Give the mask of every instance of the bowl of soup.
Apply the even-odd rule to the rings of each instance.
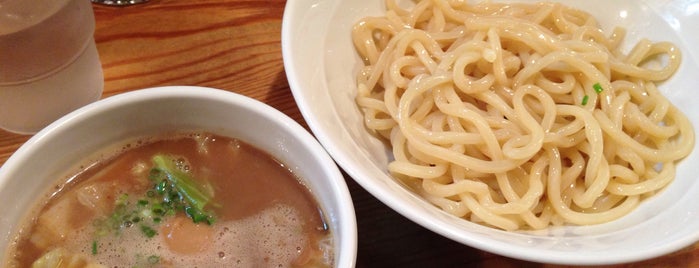
[[[353,267],[356,256],[357,233],[353,204],[343,177],[336,165],[310,133],[288,116],[256,100],[226,91],[201,87],[174,86],[139,90],[110,97],[80,109],[60,119],[31,138],[0,169],[0,196],[3,196],[0,249],[4,253],[3,267],[54,267],[58,262],[73,267],[169,267],[175,266],[198,267]]]
[[[483,1],[409,0],[325,1],[303,0],[287,2],[283,21],[282,42],[285,69],[293,95],[310,129],[346,173],[376,198],[405,217],[429,230],[467,246],[509,257],[537,262],[576,265],[599,265],[638,261],[678,251],[699,241],[699,203],[695,202],[698,193],[699,155],[695,135],[699,121],[699,107],[695,102],[699,56],[696,49],[699,39],[691,32],[699,22],[699,16],[692,1]]]

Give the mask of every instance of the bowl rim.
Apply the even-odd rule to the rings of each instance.
[[[513,243],[509,244],[489,238],[474,236],[473,226],[443,226],[440,220],[425,216],[422,211],[417,212],[405,205],[404,197],[381,189],[386,186],[368,177],[379,175],[365,170],[356,170],[354,166],[357,159],[347,151],[347,147],[334,143],[341,138],[352,137],[344,126],[327,126],[320,120],[330,118],[340,120],[337,107],[328,107],[324,103],[322,112],[330,115],[318,115],[317,102],[333,101],[327,92],[329,75],[325,73],[327,68],[322,55],[315,57],[297,56],[296,51],[304,49],[325,52],[338,52],[333,48],[327,48],[316,43],[329,41],[325,39],[317,40],[317,35],[327,35],[328,27],[337,21],[330,22],[327,17],[335,13],[345,11],[336,9],[339,1],[328,1],[320,3],[312,0],[300,0],[287,2],[282,31],[282,50],[285,68],[292,92],[306,121],[316,137],[348,175],[376,198],[395,211],[425,228],[462,244],[501,255],[524,260],[562,264],[587,265],[612,264],[644,260],[677,251],[699,240],[699,231],[666,243],[650,245],[639,250],[617,250],[612,254],[596,251],[586,251],[585,255],[574,251],[568,252],[524,246]],[[293,36],[298,32],[307,32],[310,31],[320,31],[321,33],[301,38]],[[649,5],[659,5],[661,1],[649,0],[642,3]],[[318,90],[308,90],[304,88],[315,86],[322,87]],[[314,25],[312,30],[300,29]],[[699,186],[695,184],[691,187],[697,190]],[[310,70],[296,70],[300,67]],[[352,7],[360,10],[365,7]],[[631,0],[626,3],[636,3]],[[323,21],[317,19],[322,16]],[[355,143],[350,140],[346,143]],[[346,65],[352,64],[342,62]]]

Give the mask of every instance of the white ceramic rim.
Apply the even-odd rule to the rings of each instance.
[[[282,49],[286,73],[293,94],[306,121],[316,137],[340,166],[359,184],[378,199],[402,215],[432,231],[463,244],[501,255],[531,261],[564,264],[587,265],[612,264],[636,261],[657,257],[683,248],[699,240],[699,230],[682,236],[668,233],[668,243],[655,243],[651,241],[643,240],[647,245],[642,248],[619,248],[608,251],[565,251],[538,248],[494,239],[488,235],[501,231],[485,230],[480,226],[469,223],[447,224],[449,216],[427,209],[410,207],[424,201],[402,191],[386,191],[385,187],[394,187],[396,183],[375,179],[384,171],[354,169],[357,159],[366,156],[366,151],[353,156],[356,151],[349,152],[352,146],[335,143],[340,140],[353,146],[357,146],[350,133],[343,124],[341,114],[336,107],[332,107],[333,98],[326,93],[331,75],[326,74],[324,57],[338,52],[315,42],[336,42],[329,38],[325,40],[325,35],[338,35],[330,30],[336,21],[326,21],[328,14],[357,12],[346,8],[338,8],[340,1],[290,0],[287,4],[284,16],[282,31]],[[697,21],[696,16],[690,19],[685,16],[673,17],[685,11],[675,6],[667,9],[667,1],[646,0],[641,2],[644,8],[650,8],[665,20],[677,24],[669,26],[678,28],[682,25],[697,28],[689,21]],[[689,69],[696,71],[697,51],[685,51],[685,60],[696,62]],[[317,58],[306,55],[296,57],[295,52],[309,50],[319,53]],[[688,36],[682,40],[686,44],[697,44],[699,40],[694,36]],[[528,234],[512,233],[503,236],[518,237],[519,242],[527,239]],[[690,203],[693,198],[685,193],[677,202],[684,204]],[[623,235],[633,235],[634,231],[641,230],[635,226],[628,226]],[[684,220],[690,220],[696,226],[697,213],[690,213]],[[676,215],[678,210],[684,210],[673,204],[668,204],[665,199],[665,203]],[[593,230],[588,237],[604,241],[605,235],[595,235]],[[665,223],[656,217],[650,220],[646,225]],[[699,192],[699,185],[693,184],[687,192]],[[352,69],[352,63],[344,62],[348,71]],[[301,38],[293,35],[299,32],[306,34]],[[312,87],[324,88],[326,91],[319,91]],[[637,4],[632,1],[626,1],[625,4]],[[549,239],[555,244],[556,236]],[[696,160],[696,152],[690,158]],[[653,204],[641,204],[645,206],[653,206]],[[333,125],[327,122],[340,122]]]

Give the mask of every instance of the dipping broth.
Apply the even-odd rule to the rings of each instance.
[[[310,192],[287,167],[268,154],[239,140],[205,133],[195,133],[168,138],[134,142],[126,145],[116,155],[92,164],[60,183],[26,220],[10,248],[5,267],[29,267],[37,263],[41,267],[50,267],[59,260],[72,265],[62,267],[84,267],[88,264],[106,267],[332,267],[332,241],[330,231],[324,221],[320,208]],[[188,193],[187,187],[197,190]],[[191,185],[181,183],[187,180]]]

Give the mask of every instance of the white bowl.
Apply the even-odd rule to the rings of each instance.
[[[221,135],[238,138],[269,153],[287,165],[304,181],[321,206],[334,238],[336,267],[353,267],[356,259],[357,235],[354,207],[342,174],[323,148],[307,131],[291,118],[263,103],[247,97],[226,91],[198,87],[176,86],[141,90],[121,94],[98,101],[69,114],[40,131],[14,153],[0,169],[0,195],[4,202],[0,202],[0,209],[3,213],[0,219],[0,252],[5,253],[12,234],[17,228],[18,223],[35,202],[35,197],[40,196],[58,179],[58,174],[62,174],[96,152],[129,139],[152,136],[173,131],[202,130]]]
[[[661,193],[646,201],[632,213],[619,220],[605,224],[589,226],[549,228],[540,232],[507,232],[486,227],[449,215],[433,206],[391,178],[387,170],[387,164],[392,157],[388,147],[365,130],[362,115],[355,103],[355,77],[362,64],[353,46],[350,35],[352,25],[361,17],[384,15],[384,0],[347,1],[337,0],[294,0],[287,3],[283,19],[282,42],[285,67],[292,92],[303,115],[316,137],[341,167],[365,189],[394,210],[426,228],[463,244],[505,256],[532,261],[563,264],[609,264],[636,261],[655,257],[681,249],[699,240],[699,202],[695,201],[699,193],[699,153],[697,149],[678,166],[676,180]],[[607,31],[616,25],[627,27],[627,43],[634,43],[644,36],[656,40],[669,40],[679,45],[683,53],[683,63],[675,77],[661,85],[662,92],[691,119],[692,124],[699,127],[699,105],[695,105],[699,56],[699,3],[687,0],[667,1],[663,0],[619,1],[594,0],[590,1],[558,1],[593,13]]]

